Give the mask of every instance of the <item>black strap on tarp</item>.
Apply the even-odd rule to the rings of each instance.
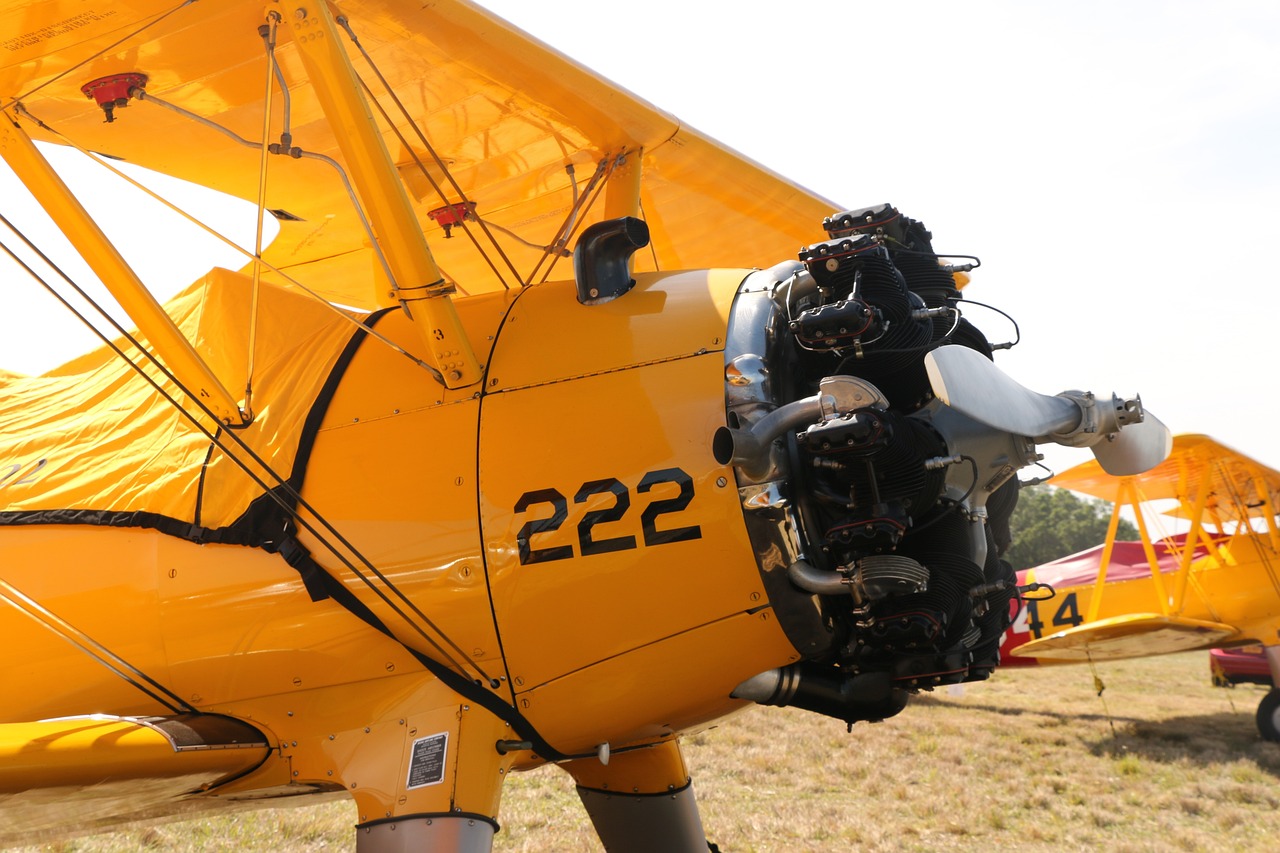
[[[312,602],[330,599],[379,632],[396,641],[428,671],[458,695],[482,707],[509,724],[521,738],[530,742],[537,756],[554,761],[586,756],[571,756],[554,749],[520,713],[486,685],[469,678],[399,640],[387,625],[353,592],[318,563],[294,533],[293,519],[308,465],[323,420],[339,385],[370,329],[394,307],[372,314],[347,342],[311,406],[302,427],[292,469],[285,482],[256,497],[233,523],[216,529],[153,512],[70,509],[29,510],[0,512],[0,526],[47,525],[84,525],[150,529],[195,543],[225,544],[259,548],[278,555],[297,572]],[[202,465],[199,494],[203,495],[204,478],[210,457]]]

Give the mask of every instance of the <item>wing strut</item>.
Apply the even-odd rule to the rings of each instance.
[[[391,292],[375,294],[381,306],[400,304],[417,328],[427,348],[428,361],[440,371],[448,388],[466,387],[481,381],[481,370],[451,299],[452,288],[446,283],[435,262],[411,204],[360,88],[359,80],[343,48],[329,5],[321,0],[306,0],[290,5],[288,13],[269,11],[293,31],[295,45],[321,106],[334,131],[347,166],[393,276]]]
[[[240,424],[246,420],[235,400],[178,328],[37,148],[24,130],[6,114],[0,124],[0,154],[77,250],[185,387],[192,389],[223,423]]]

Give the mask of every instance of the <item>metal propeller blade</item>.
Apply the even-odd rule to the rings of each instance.
[[[924,360],[934,393],[942,402],[975,421],[1009,433],[1067,445],[1091,447],[1101,467],[1110,475],[1125,476],[1147,471],[1167,458],[1173,444],[1169,429],[1153,415],[1143,411],[1139,399],[1123,401],[1113,397],[1108,404],[1073,392],[1051,397],[1029,390],[1009,377],[983,355],[967,347],[952,345],[932,350]]]
[[[965,346],[952,345],[937,348],[925,356],[925,366],[935,396],[948,406],[976,421],[1011,434],[1033,437],[1069,432],[1078,426],[1082,418],[1080,407],[1069,399],[1044,395],[1030,390],[1009,377],[990,360],[978,352]]]
[[[1095,444],[1091,448],[1098,462],[1107,473],[1116,476],[1135,475],[1149,470],[1164,461],[1172,450],[1172,433],[1161,421],[1148,411],[1141,422],[1127,425],[1117,434]]]

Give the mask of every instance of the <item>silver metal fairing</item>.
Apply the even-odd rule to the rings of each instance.
[[[803,555],[799,524],[786,475],[788,465],[781,448],[769,445],[754,477],[738,471],[738,484],[747,528],[764,585],[782,627],[792,645],[804,656],[820,656],[830,652],[833,634],[823,618],[817,597],[794,586],[788,578],[788,568]],[[774,298],[779,282],[803,270],[802,264],[792,262],[750,274],[741,285],[731,311],[726,344],[726,400],[728,423],[736,431],[748,429],[779,408],[773,392],[769,354],[779,351],[779,326],[785,326],[785,318]]]

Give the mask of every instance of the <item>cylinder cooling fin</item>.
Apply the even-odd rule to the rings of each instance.
[[[734,303],[726,350],[726,403],[743,510],[767,591],[802,662],[744,685],[735,695],[770,704],[792,704],[852,722],[886,717],[902,709],[910,692],[987,677],[998,662],[998,647],[1016,590],[1013,570],[999,555],[1009,546],[1008,521],[1016,502],[1016,470],[1038,458],[1031,439],[1004,433],[966,418],[934,398],[923,360],[930,351],[944,345],[964,345],[990,358],[993,350],[985,335],[964,316],[965,304],[951,266],[934,251],[930,231],[889,205],[835,213],[823,223],[830,239],[802,248],[796,261],[756,272],[745,280]]]

